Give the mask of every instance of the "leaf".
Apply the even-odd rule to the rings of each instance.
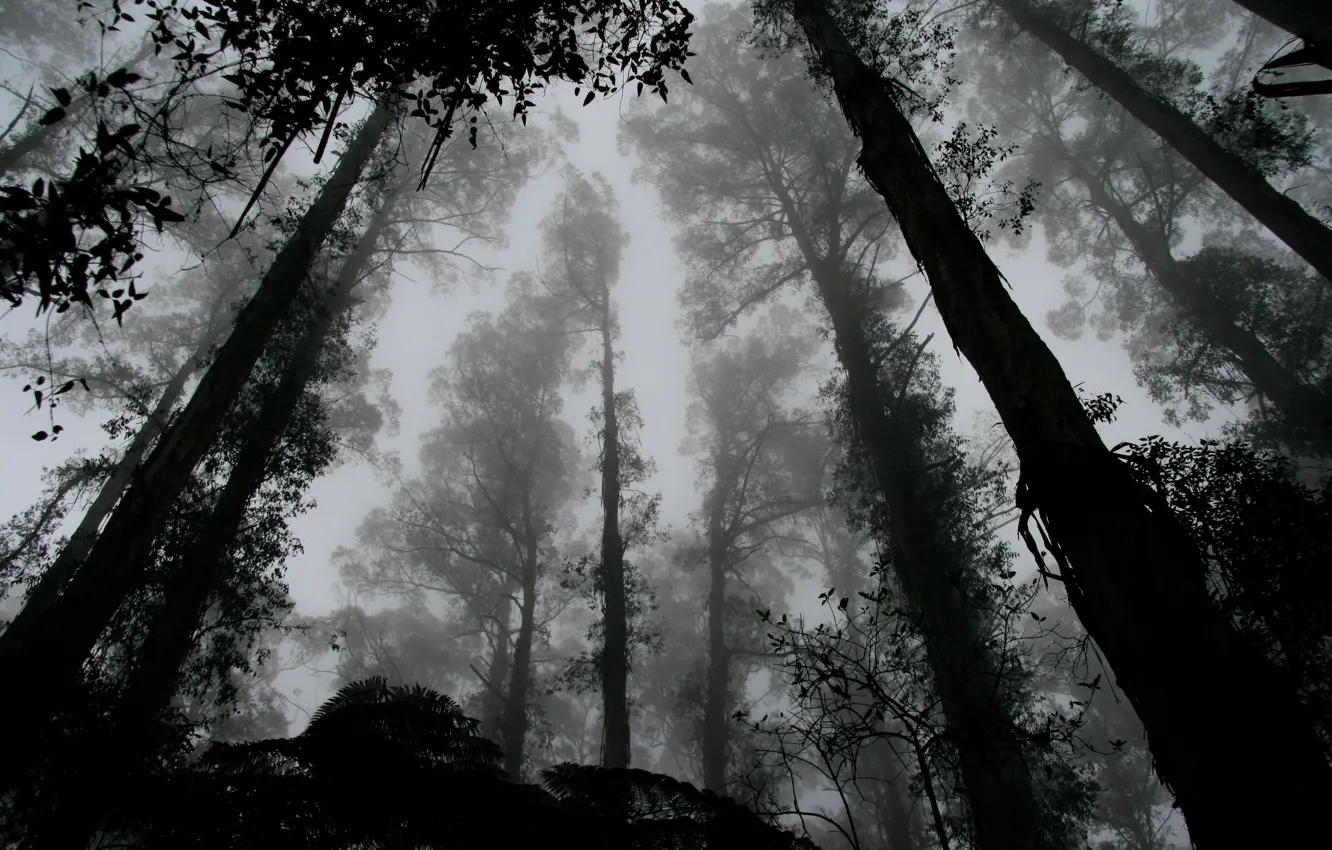
[[[39,120],[39,124],[43,126],[48,126],[57,123],[66,117],[66,111],[60,107],[55,107],[49,111]]]
[[[73,389],[76,383],[76,380],[71,379],[64,383],[61,387],[54,391],[53,395],[61,395]]]
[[[692,85],[692,81],[689,74],[685,69],[681,68],[679,72],[682,79],[687,83]]]
[[[582,104],[584,107],[590,104],[595,98],[595,91],[589,91],[585,97]]]
[[[124,89],[127,86],[142,79],[141,75],[132,72],[125,68],[121,68],[111,73],[106,79],[105,83],[113,87]]]
[[[52,93],[56,98],[62,107],[68,107],[72,101],[71,95],[67,89],[63,88],[52,89]]]
[[[43,441],[47,439],[49,435],[46,431],[42,430],[37,432],[32,435],[32,439],[36,441]]]

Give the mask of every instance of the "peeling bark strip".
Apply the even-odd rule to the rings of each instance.
[[[1073,607],[1105,655],[1148,732],[1160,776],[1173,790],[1197,845],[1204,848],[1265,846],[1275,822],[1297,842],[1315,843],[1326,836],[1321,810],[1332,794],[1332,771],[1297,695],[1256,648],[1241,639],[1207,596],[1204,563],[1160,497],[1138,483],[1104,446],[1058,362],[1007,293],[1002,276],[956,210],[907,119],[894,102],[884,81],[864,64],[819,0],[792,0],[793,15],[828,74],[846,119],[865,143],[858,163],[896,217],[912,255],[926,271],[938,310],[953,341],[980,375],[1015,445],[1022,467],[1018,503],[1046,529]],[[1254,807],[1253,788],[1235,777],[1281,776],[1283,792]]]
[[[1281,193],[1237,155],[1229,151],[1174,106],[1141,88],[1132,76],[1065,31],[1048,8],[1039,8],[1024,0],[994,0],[1023,29],[1047,45],[1067,63],[1166,142],[1332,284],[1332,232],[1294,200]]]
[[[297,298],[310,266],[340,216],[396,111],[392,105],[380,104],[361,128],[323,189],[265,275],[259,289],[240,314],[230,336],[180,416],[164,434],[141,469],[85,561],[62,594],[42,616],[23,610],[0,638],[0,675],[12,682],[26,681],[31,691],[30,699],[5,701],[0,713],[0,724],[14,729],[45,721],[73,682],[108,621],[137,582],[158,530],[251,373],[279,323]]]

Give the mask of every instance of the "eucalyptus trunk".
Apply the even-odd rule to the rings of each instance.
[[[891,561],[907,603],[907,615],[922,634],[926,657],[946,720],[946,738],[957,750],[962,781],[980,850],[1054,848],[1034,794],[1034,778],[1010,708],[1003,703],[1002,665],[985,643],[977,613],[965,591],[969,566],[949,544],[949,532],[939,520],[942,508],[925,495],[931,491],[927,459],[921,454],[921,439],[902,415],[891,412],[862,326],[866,307],[851,296],[838,270],[816,267],[813,275],[821,298],[831,317],[838,357],[846,373],[848,402],[860,440],[868,451],[888,513],[887,535]]]
[[[44,613],[22,611],[0,638],[0,677],[27,682],[32,693],[23,701],[5,701],[0,717],[11,729],[44,723],[78,680],[81,668],[115,611],[143,579],[143,570],[152,546],[175,501],[210,445],[281,321],[303,289],[312,262],[333,229],[386,130],[392,124],[396,108],[381,103],[356,134],[329,179],[262,280],[259,289],[239,315],[232,332],[181,414],[162,436],[119,503],[87,557],[54,603]]]
[[[36,619],[48,610],[93,548],[100,528],[134,478],[146,453],[166,427],[171,411],[180,399],[189,380],[200,367],[214,344],[220,341],[225,330],[219,311],[224,299],[215,304],[210,328],[194,353],[182,363],[162,391],[155,406],[141,425],[120,459],[104,482],[76,528],[51,564],[25,599],[24,615]]]
[[[1113,64],[1089,45],[1068,33],[1059,22],[1056,7],[1039,7],[1025,0],[993,0],[1022,28],[1047,45],[1069,65],[1155,133],[1332,284],[1332,232],[1321,221],[1269,183],[1262,174],[1226,148],[1173,105],[1142,88],[1129,73]]]
[[[708,646],[702,737],[702,757],[705,788],[721,794],[727,786],[729,729],[730,654],[725,637],[725,614],[728,550],[725,528],[725,481],[720,473],[710,500],[708,526],[708,549],[709,585],[707,608]]]
[[[511,644],[510,621],[512,603],[507,587],[494,616],[494,646],[487,672],[488,679],[482,711],[482,730],[485,735],[496,742],[504,741],[504,716],[506,700],[503,688],[507,685],[511,667]]]
[[[389,196],[374,215],[352,255],[344,261],[337,277],[310,309],[308,324],[288,356],[278,385],[264,401],[255,420],[246,428],[247,440],[238,455],[206,527],[184,561],[187,566],[168,579],[163,608],[135,659],[126,692],[119,704],[118,739],[126,746],[144,745],[156,718],[175,692],[180,670],[192,649],[210,598],[226,581],[229,550],[240,533],[250,501],[268,477],[270,461],[288,429],[309,384],[318,372],[320,358],[337,324],[354,304],[354,291],[365,274],[387,228],[394,198]]]
[[[630,729],[627,688],[628,658],[628,634],[624,547],[620,531],[619,512],[621,499],[620,438],[615,402],[613,335],[609,287],[603,282],[601,289],[601,333],[602,347],[601,374],[604,421],[602,475],[603,522],[601,549],[602,561],[604,643],[602,657],[604,737],[603,767],[628,768],[630,761]]]
[[[1315,844],[1326,831],[1319,813],[1332,792],[1332,774],[1310,721],[1295,692],[1258,648],[1240,636],[1208,596],[1206,564],[1160,495],[1134,479],[1123,463],[1106,449],[1057,360],[1010,298],[1000,273],[959,214],[886,82],[867,66],[818,0],[793,0],[795,18],[831,79],[843,112],[864,145],[858,162],[896,218],[912,255],[927,273],[936,306],[954,343],[980,375],[1014,443],[1021,465],[1018,500],[1024,530],[1036,519],[1075,611],[1102,651],[1147,730],[1160,775],[1172,788],[1199,847],[1264,846],[1276,821],[1291,838]],[[1283,791],[1259,808],[1252,805],[1252,788],[1235,776],[1281,776]],[[1236,735],[1263,735],[1263,748],[1225,746]],[[997,846],[1028,846],[1013,838],[997,835]]]
[[[520,582],[522,594],[518,635],[515,644],[504,712],[504,769],[513,781],[522,781],[525,742],[528,724],[527,705],[531,679],[532,652],[536,626],[537,583],[539,568],[539,546],[536,538],[533,534],[528,541],[522,562]],[[526,526],[531,529],[531,518],[529,509]]]

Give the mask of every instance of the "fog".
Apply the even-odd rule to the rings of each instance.
[[[1319,801],[1332,791],[1328,565],[1332,552],[1331,96],[1323,92],[1332,15],[1281,0],[890,2],[291,3],[0,0],[0,205],[4,314],[0,321],[0,669],[4,674],[0,847],[436,847],[551,840],[620,847],[753,845],[863,850],[1236,847],[1322,835]]]

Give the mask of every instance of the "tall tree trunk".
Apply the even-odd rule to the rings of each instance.
[[[386,197],[352,254],[343,264],[336,279],[310,308],[308,325],[289,355],[278,385],[264,401],[256,419],[247,430],[247,441],[239,453],[206,527],[184,562],[188,566],[169,578],[164,607],[135,660],[126,693],[120,702],[119,739],[133,746],[151,732],[154,720],[174,694],[180,670],[193,647],[195,635],[203,619],[209,599],[225,580],[228,551],[239,534],[250,501],[268,476],[270,460],[291,423],[307,387],[317,373],[320,357],[338,321],[354,304],[354,290],[363,277],[389,223],[394,197]]]
[[[48,610],[94,546],[101,525],[114,508],[131,482],[145,454],[165,428],[171,412],[183,393],[185,386],[207,356],[213,345],[220,341],[226,328],[219,311],[226,304],[223,296],[214,306],[209,328],[202,342],[191,356],[183,362],[164,388],[154,408],[146,418],[64,546],[25,600],[24,616],[38,618]]]
[[[504,716],[504,769],[512,780],[521,782],[527,724],[527,705],[530,686],[532,649],[535,633],[539,547],[536,536],[531,534],[523,557],[521,582],[522,597],[518,636],[515,644]],[[531,528],[530,514],[525,527]]]
[[[310,265],[331,231],[394,116],[395,106],[381,103],[360,129],[329,179],[238,318],[229,337],[180,416],[160,439],[118,506],[88,556],[59,597],[42,616],[23,610],[0,638],[0,678],[28,683],[30,699],[4,701],[0,719],[14,729],[45,721],[78,678],[80,669],[115,611],[140,580],[149,551],[174,502],[209,446],[279,323],[302,290]]]
[[[497,742],[504,741],[504,716],[506,700],[503,688],[507,686],[510,675],[511,659],[511,644],[510,621],[512,603],[507,587],[495,614],[494,631],[494,647],[487,671],[488,679],[482,713],[482,730],[486,736]]]
[[[604,721],[602,765],[611,768],[628,768],[630,761],[630,728],[627,693],[628,651],[628,635],[624,548],[619,525],[619,511],[621,498],[620,475],[620,441],[615,401],[611,303],[609,288],[603,281],[601,292],[601,322],[602,352],[601,370],[604,417],[602,476],[603,522],[601,550],[604,600],[603,617],[604,644],[602,659],[603,712]]]
[[[1204,562],[1160,495],[1134,480],[1122,463],[1105,448],[1057,360],[1007,294],[1001,274],[962,219],[884,80],[866,66],[819,0],[793,0],[794,16],[831,78],[843,112],[865,144],[858,161],[895,216],[914,258],[925,269],[937,307],[953,342],[977,370],[1013,441],[1021,464],[1018,498],[1024,528],[1036,517],[1075,611],[1103,652],[1149,733],[1161,777],[1172,786],[1196,844],[1202,847],[1263,846],[1275,821],[1293,838],[1316,844],[1325,829],[1318,811],[1332,792],[1332,772],[1297,696],[1257,648],[1241,638],[1208,596]],[[1262,808],[1252,806],[1252,789],[1234,776],[1281,776],[1283,791]],[[1238,730],[1264,735],[1264,747],[1237,750],[1220,743],[1233,739]]]
[[[1322,46],[1332,46],[1332,8],[1323,0],[1235,0],[1238,4],[1280,28],[1300,37],[1309,39]]]
[[[729,724],[728,719],[730,680],[730,655],[725,636],[725,605],[729,546],[725,536],[725,482],[719,473],[711,498],[708,526],[708,562],[710,578],[708,597],[708,660],[702,735],[702,756],[705,787],[713,792],[722,793],[727,785]]]
[[[1160,137],[1309,264],[1332,285],[1332,232],[1298,203],[1270,185],[1264,177],[1172,105],[1142,88],[1131,76],[1062,28],[1056,9],[1036,6],[1026,0],[994,0],[1019,26],[1043,42],[1072,67]]]
[[[372,220],[353,254],[344,263],[337,278],[315,303],[309,305],[310,316],[307,327],[290,352],[280,380],[247,430],[248,438],[237,458],[206,526],[183,562],[183,567],[167,579],[162,608],[134,658],[125,691],[117,703],[109,751],[94,763],[94,769],[107,765],[116,770],[138,764],[141,757],[152,751],[159,716],[177,689],[180,670],[192,649],[210,597],[225,582],[228,553],[244,521],[247,505],[268,476],[270,459],[290,424],[308,384],[317,372],[320,356],[338,319],[353,305],[353,293],[371,259],[388,222],[392,199],[388,198]],[[86,845],[104,806],[86,802],[99,796],[91,793],[77,811],[64,812],[59,823],[41,837],[41,847],[53,850]]]
[[[909,615],[922,634],[928,663],[945,714],[947,738],[956,748],[979,847],[983,850],[1052,848],[1034,792],[1033,778],[1011,711],[994,697],[1002,691],[1000,661],[985,647],[976,613],[965,591],[967,567],[948,544],[949,533],[939,520],[942,508],[926,495],[934,488],[927,479],[927,459],[920,453],[921,438],[898,415],[890,415],[862,325],[864,307],[848,293],[840,270],[816,267],[813,278],[833,323],[838,359],[847,373],[848,399],[859,437],[869,451],[888,512],[887,538],[895,572],[908,604]]]
[[[1195,279],[1180,269],[1163,234],[1140,223],[1129,208],[1110,193],[1103,182],[1070,156],[1065,163],[1087,189],[1093,203],[1111,217],[1133,246],[1139,258],[1164,290],[1180,302],[1189,318],[1218,346],[1230,352],[1234,361],[1256,390],[1272,401],[1295,431],[1293,445],[1306,444],[1323,455],[1332,455],[1332,401],[1316,388],[1304,383],[1287,369],[1252,331],[1237,324],[1204,282]]]
[[[944,507],[923,496],[931,490],[921,449],[921,436],[906,423],[907,417],[889,414],[889,395],[883,391],[863,321],[872,307],[854,294],[841,265],[843,250],[839,245],[821,253],[776,168],[768,168],[770,184],[781,203],[792,234],[806,260],[820,298],[832,321],[836,354],[847,376],[848,400],[858,437],[870,454],[874,474],[888,510],[887,536],[894,569],[908,603],[909,615],[924,637],[927,661],[944,710],[948,737],[957,749],[979,848],[1050,848],[1026,757],[1010,708],[994,702],[1002,672],[998,659],[985,648],[976,613],[964,588],[966,567],[950,543],[950,533],[940,522]]]

